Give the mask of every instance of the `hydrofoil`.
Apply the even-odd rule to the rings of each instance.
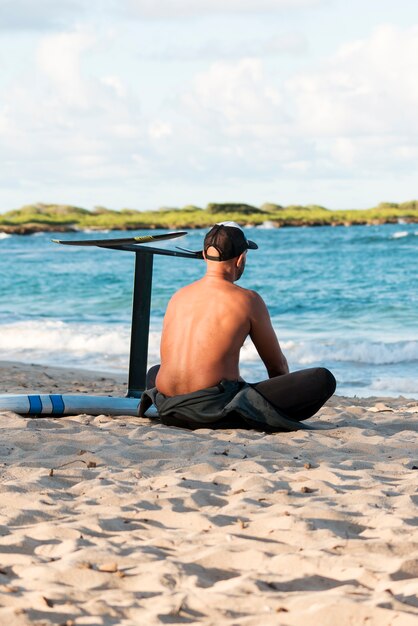
[[[181,249],[158,248],[147,244],[178,238],[186,235],[188,231],[177,231],[167,233],[120,238],[69,240],[52,239],[53,243],[69,246],[89,246],[135,253],[130,351],[127,397],[107,396],[98,396],[83,394],[36,393],[28,394],[0,394],[0,411],[12,411],[25,416],[53,416],[74,415],[84,413],[92,415],[139,415],[140,399],[146,383],[151,300],[153,264],[154,255],[179,257],[193,259],[202,259],[202,253]],[[150,409],[146,415],[156,416],[156,412]]]

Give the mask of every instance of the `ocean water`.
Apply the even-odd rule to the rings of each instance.
[[[372,395],[418,397],[418,225],[406,224],[371,226],[292,228],[275,229],[266,224],[264,228],[247,228],[247,236],[259,243],[259,251],[249,251],[246,270],[239,284],[258,291],[267,303],[277,335],[292,370],[319,365],[330,367],[338,380],[338,394],[363,397]],[[30,236],[0,236],[0,359],[52,365],[73,366],[102,371],[127,372],[129,347],[134,253],[101,249],[61,246],[51,243],[51,237],[79,238],[127,236],[125,232],[99,233],[38,234]],[[159,256],[154,258],[154,269],[149,358],[150,365],[158,362],[160,331],[168,298],[180,287],[204,274],[204,261]],[[258,381],[267,375],[252,344],[247,342],[241,352],[241,373],[248,381]],[[164,243],[164,247],[182,246],[197,250],[203,242],[204,231],[196,230],[179,240]]]

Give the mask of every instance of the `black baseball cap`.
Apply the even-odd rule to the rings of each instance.
[[[237,257],[248,249],[257,249],[258,245],[254,242],[247,239],[241,227],[237,223],[230,221],[215,224],[206,235],[204,241],[204,252],[207,259],[213,261],[226,261]],[[215,248],[220,256],[207,255],[207,250],[211,247]]]

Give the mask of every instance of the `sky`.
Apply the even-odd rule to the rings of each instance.
[[[243,202],[259,206],[266,201],[281,204],[320,204],[329,208],[368,208],[383,201],[400,202],[418,198],[418,4],[417,0],[193,0],[0,0],[0,212],[37,202],[71,204],[84,207],[152,209],[193,204],[204,207],[209,202]]]

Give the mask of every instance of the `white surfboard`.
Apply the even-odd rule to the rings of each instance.
[[[121,416],[121,415],[138,416],[139,412],[140,398],[100,396],[61,394],[34,394],[20,395],[4,394],[0,396],[0,411],[11,411],[21,415],[30,416],[40,416],[45,415],[52,416],[75,415],[79,414]],[[157,413],[151,409],[147,412],[147,416],[151,414],[156,417]]]

